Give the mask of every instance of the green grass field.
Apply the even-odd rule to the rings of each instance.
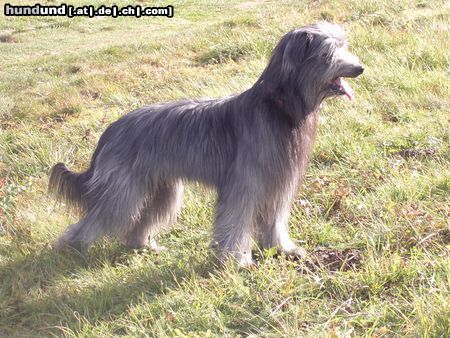
[[[98,337],[124,336],[185,337],[445,337],[449,337],[450,161],[449,144],[450,78],[450,4],[444,0],[299,1],[119,1],[115,4],[174,5],[174,18],[125,18],[5,17],[1,0],[0,36],[0,337],[55,336]],[[310,265],[273,256],[271,250],[260,253],[255,268],[240,270],[232,264],[217,268],[208,250],[215,194],[194,183],[186,191],[182,213],[172,232],[161,235],[161,243],[171,249],[158,256],[149,251],[131,252],[116,242],[104,239],[92,247],[86,259],[75,253],[58,253],[51,250],[51,243],[77,217],[46,194],[49,167],[62,160],[72,169],[85,169],[102,130],[121,115],[144,104],[190,97],[219,97],[249,89],[264,68],[272,49],[283,34],[295,27],[322,20],[338,22],[346,29],[351,49],[367,67],[362,77],[350,81],[357,95],[354,103],[344,99],[327,101],[322,110],[317,141],[306,178],[293,207],[290,223],[294,239],[314,256],[321,257],[320,263]],[[111,0],[68,0],[67,4],[113,4]],[[33,4],[37,1],[15,0],[13,4]]]

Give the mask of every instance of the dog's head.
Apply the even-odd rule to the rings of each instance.
[[[350,99],[354,98],[353,90],[344,78],[354,78],[363,73],[364,68],[356,56],[348,52],[344,32],[340,26],[324,22],[303,27],[292,31],[285,35],[275,49],[271,61],[261,77],[263,81],[279,102],[283,104],[290,115],[295,114],[295,108],[301,108],[303,114],[316,110],[325,98],[344,95]],[[297,115],[292,118],[299,119]]]

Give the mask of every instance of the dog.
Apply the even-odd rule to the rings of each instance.
[[[291,206],[299,184],[304,176],[316,134],[319,110],[322,102],[329,97],[346,96],[352,100],[354,93],[344,78],[354,78],[363,73],[364,68],[357,57],[348,52],[344,31],[340,26],[323,22],[296,29],[286,34],[277,45],[266,68],[253,86],[242,93],[222,99],[187,100],[144,106],[125,115],[108,127],[100,138],[87,170],[80,173],[71,172],[62,162],[52,168],[49,183],[49,191],[78,207],[83,217],[68,228],[56,243],[56,247],[84,248],[103,235],[115,236],[130,248],[149,247],[157,251],[161,249],[155,239],[157,232],[175,222],[180,209],[185,180],[201,182],[217,190],[217,201],[212,244],[220,258],[235,258],[241,266],[252,264],[251,248],[253,238],[263,248],[275,247],[285,255],[303,256],[306,252],[290,238],[287,223]]]

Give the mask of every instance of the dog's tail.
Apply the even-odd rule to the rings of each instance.
[[[77,210],[83,212],[86,210],[87,204],[87,189],[86,185],[90,175],[90,170],[80,173],[76,173],[70,170],[62,163],[58,163],[52,167],[50,174],[48,189],[49,193],[55,195],[59,200],[63,200],[69,203]]]

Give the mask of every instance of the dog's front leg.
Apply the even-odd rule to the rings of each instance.
[[[238,184],[239,180],[235,180],[235,185],[229,185],[219,190],[214,231],[213,247],[215,248],[220,259],[224,260],[230,257],[234,258],[240,266],[248,266],[252,264],[251,248],[252,240],[252,229],[254,221],[255,200],[248,186]]]
[[[257,230],[259,243],[261,247],[265,249],[275,247],[279,250],[278,251],[287,255],[302,258],[306,257],[306,251],[302,248],[296,245],[289,236],[288,221],[292,202],[295,191],[296,184],[292,184],[289,188],[290,191],[282,192],[272,195],[266,199],[266,205],[259,209],[259,214],[257,220]]]

